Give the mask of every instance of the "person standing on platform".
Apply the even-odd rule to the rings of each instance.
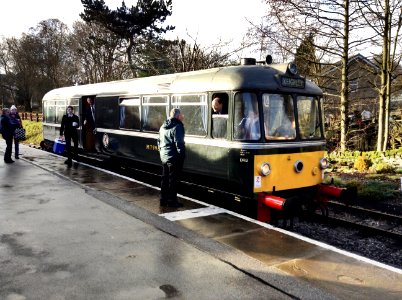
[[[184,143],[185,132],[183,122],[184,116],[178,108],[173,108],[170,113],[170,118],[164,122],[160,129],[158,142],[162,167],[161,189],[160,206],[179,207],[183,207],[182,203],[178,202],[177,195],[177,181],[182,171],[185,155],[185,141]]]
[[[95,108],[94,101],[92,98],[88,97],[86,101],[87,101],[87,105],[85,109],[84,118],[84,123],[85,141],[85,150],[91,152],[95,151],[95,135],[96,131],[95,122]]]
[[[16,127],[14,128],[22,128],[22,122],[20,117],[17,111],[17,107],[14,105],[12,105],[10,109],[10,119],[11,123]],[[19,140],[14,134],[15,155],[15,159],[19,159]]]
[[[78,133],[77,129],[79,126],[79,117],[74,114],[74,110],[72,106],[67,106],[67,113],[63,116],[61,124],[60,133],[60,139],[66,141],[66,147],[68,158],[65,162],[70,168],[72,165],[72,160],[73,156],[71,144],[72,140],[74,144],[74,157],[78,156]]]
[[[11,123],[10,116],[10,111],[7,107],[2,109],[1,122],[1,131],[2,135],[6,142],[6,150],[4,155],[4,159],[5,163],[11,163],[15,162],[11,159],[12,149],[12,144],[14,133],[16,126]]]

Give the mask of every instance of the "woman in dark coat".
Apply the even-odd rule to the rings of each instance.
[[[1,121],[1,131],[2,135],[6,142],[6,149],[5,153],[4,158],[5,163],[11,163],[15,162],[11,159],[12,148],[12,144],[14,133],[16,126],[11,123],[9,115],[10,115],[10,110],[7,108],[3,108],[2,112]]]
[[[11,123],[16,127],[14,128],[23,128],[21,119],[17,111],[17,107],[14,105],[12,105],[10,109],[10,119]],[[19,141],[14,134],[15,155],[15,159],[19,159]]]

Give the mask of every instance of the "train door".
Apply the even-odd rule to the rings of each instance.
[[[89,95],[87,96],[82,96],[80,106],[82,108],[80,114],[81,112],[80,118],[82,121],[82,126],[81,137],[83,148],[86,152],[96,152],[95,145],[95,118],[96,114],[95,103],[95,95]]]
[[[228,158],[229,150],[227,144],[230,138],[229,124],[231,119],[229,112],[229,94],[225,92],[221,92],[217,93],[212,93],[210,100],[210,136],[212,140],[209,144],[205,146],[206,160],[204,166],[207,171],[208,169],[208,177],[212,178],[213,182],[208,184],[212,185],[216,184],[217,187],[222,187],[226,185],[228,180]]]

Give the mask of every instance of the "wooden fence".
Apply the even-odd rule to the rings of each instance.
[[[30,112],[23,112],[19,114],[22,120],[28,120],[32,121],[41,122],[43,121],[43,115],[42,113]]]

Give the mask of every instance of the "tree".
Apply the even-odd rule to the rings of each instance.
[[[300,45],[305,37],[314,32],[314,39],[310,37],[310,43],[314,46],[316,50],[321,52],[319,57],[340,58],[341,62],[340,114],[341,116],[341,151],[345,150],[346,146],[347,124],[348,107],[349,103],[348,95],[349,91],[348,84],[348,61],[351,50],[365,42],[370,38],[353,38],[353,32],[362,28],[362,24],[359,21],[359,9],[357,5],[358,0],[328,0],[324,1],[318,0],[265,0],[269,7],[268,17],[270,26],[257,29],[260,37],[262,29],[270,42],[280,47],[281,41],[285,41],[286,48],[295,55],[296,45]]]
[[[35,28],[31,28],[29,34],[23,34],[20,39],[12,38],[6,40],[7,52],[10,58],[8,67],[9,73],[13,74],[16,97],[16,104],[24,106],[26,111],[31,111],[33,105],[39,105],[40,101],[45,93],[51,89],[67,85],[72,83],[67,79],[72,72],[70,67],[71,65],[69,60],[71,56],[69,50],[68,31],[67,26],[58,20],[52,19],[40,22]]]
[[[110,10],[105,4],[103,0],[80,0],[84,6],[84,13],[80,14],[81,18],[87,22],[94,22],[99,24],[111,31],[126,42],[126,53],[128,62],[134,78],[137,76],[138,67],[134,64],[133,51],[137,45],[137,40],[141,37],[148,37],[146,38],[156,37],[175,28],[171,26],[162,27],[159,23],[163,23],[166,19],[166,17],[171,15],[172,4],[172,0],[138,0],[136,6],[126,7],[125,2],[122,2],[122,6],[114,10]]]
[[[381,83],[378,88],[379,92],[378,134],[377,139],[377,151],[386,151],[389,133],[390,103],[391,95],[392,75],[399,64],[401,58],[400,54],[396,52],[400,41],[400,32],[402,24],[402,1],[378,0],[371,0],[369,1],[364,1],[360,3],[362,14],[367,24],[375,33],[378,39],[372,39],[373,45],[380,45],[382,48],[381,61],[377,61],[381,68]]]
[[[35,96],[34,87],[37,86],[40,75],[38,71],[38,51],[35,51],[38,47],[37,41],[32,36],[24,35],[18,40],[15,38],[7,39],[8,52],[9,52],[13,60],[13,73],[15,76],[16,100],[16,105],[23,105],[26,111],[32,111],[31,103]]]
[[[137,64],[142,67],[144,75],[156,75],[161,74],[192,71],[217,67],[230,64],[230,60],[229,59],[230,53],[223,53],[219,45],[214,45],[210,47],[202,47],[195,40],[193,44],[189,43],[182,39],[177,39],[173,41],[165,40],[154,41],[156,40],[149,41],[142,43],[143,46],[137,56],[140,60]]]
[[[45,80],[49,80],[48,85],[45,89],[50,88],[55,88],[71,84],[69,77],[72,71],[70,67],[72,60],[70,48],[70,33],[68,27],[63,23],[57,19],[49,19],[40,22],[35,28],[31,28],[30,35],[32,39],[36,40],[38,53],[36,53],[38,59],[37,64],[43,81]]]
[[[5,38],[3,38],[0,44],[0,102],[2,107],[10,104],[15,102],[15,93],[14,75],[12,72],[12,58],[9,53],[8,50],[7,42]]]
[[[121,41],[116,35],[97,24],[90,24],[82,22],[75,22],[73,26],[74,31],[71,37],[71,46],[74,59],[75,71],[73,82],[81,84],[86,83],[94,83],[121,79],[129,77],[127,63],[124,57],[124,49],[122,48]]]
[[[295,62],[298,67],[299,74],[306,77],[311,79],[317,83],[319,81],[314,79],[318,78],[315,76],[320,73],[320,65],[316,56],[314,44],[314,33],[309,33],[302,41],[299,47],[297,48],[295,56]]]

